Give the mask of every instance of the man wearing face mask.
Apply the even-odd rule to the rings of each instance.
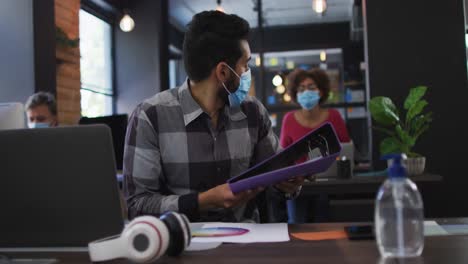
[[[57,112],[57,107],[54,95],[50,93],[46,92],[38,92],[29,97],[25,105],[26,112],[27,116],[28,128],[42,128],[55,127],[58,125]]]
[[[234,195],[226,183],[228,179],[237,175],[270,156],[279,150],[278,139],[272,131],[268,113],[262,104],[256,99],[247,95],[251,84],[251,77],[248,65],[250,58],[250,49],[247,41],[249,26],[245,20],[235,15],[229,15],[216,11],[205,11],[194,16],[185,35],[183,50],[185,67],[189,78],[180,87],[159,93],[137,106],[129,120],[124,158],[124,192],[126,196],[130,218],[144,214],[158,215],[166,211],[177,211],[185,214],[193,221],[223,221],[227,222],[250,221],[260,222],[257,194],[268,190],[270,208],[277,206],[270,204],[273,200],[284,204],[285,199],[297,195],[304,178],[297,178],[293,181],[280,183],[273,187],[250,190]]]

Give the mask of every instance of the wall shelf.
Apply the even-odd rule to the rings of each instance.
[[[360,107],[367,107],[365,102],[344,102],[340,103],[327,103],[321,106],[324,108],[339,108]],[[301,109],[300,105],[290,104],[288,105],[267,105],[266,107],[268,111],[272,113],[279,112],[284,112]]]

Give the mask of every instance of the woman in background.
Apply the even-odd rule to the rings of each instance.
[[[288,89],[292,99],[301,106],[301,109],[289,112],[283,117],[280,139],[280,143],[283,148],[287,147],[311,131],[328,122],[332,124],[336,132],[340,142],[349,142],[350,138],[343,119],[338,111],[334,109],[325,109],[320,106],[327,101],[330,90],[330,82],[326,72],[320,69],[315,69],[308,71],[297,69],[289,74]],[[289,222],[297,223],[306,222],[308,207],[309,203],[302,200],[300,205],[294,200],[287,200]],[[316,220],[326,220],[326,213],[319,208],[325,203],[320,200],[327,200],[327,197],[319,197],[314,210],[320,214],[315,216]],[[297,161],[299,163],[304,162],[308,157],[304,157]]]

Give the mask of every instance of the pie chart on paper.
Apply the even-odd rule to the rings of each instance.
[[[192,237],[220,237],[233,236],[237,236],[245,234],[249,232],[249,230],[248,229],[233,227],[212,227],[208,228],[203,228],[192,231]]]

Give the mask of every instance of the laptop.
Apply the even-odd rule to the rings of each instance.
[[[352,141],[348,143],[340,143],[341,145],[341,152],[338,158],[347,157],[345,158],[351,161],[351,172],[353,171],[354,167],[354,145]],[[316,175],[317,179],[321,179],[336,178],[338,177],[337,163],[335,160],[330,167],[324,172]]]
[[[0,130],[14,129],[18,129],[25,128],[26,122],[24,107],[21,103],[17,103],[11,102],[13,103],[0,103]]]
[[[118,234],[122,231],[124,224],[119,195],[110,129],[104,125],[89,126],[10,130],[0,131],[0,201],[2,205],[0,213],[0,251],[43,251],[63,249],[86,249],[88,242],[104,237]]]

